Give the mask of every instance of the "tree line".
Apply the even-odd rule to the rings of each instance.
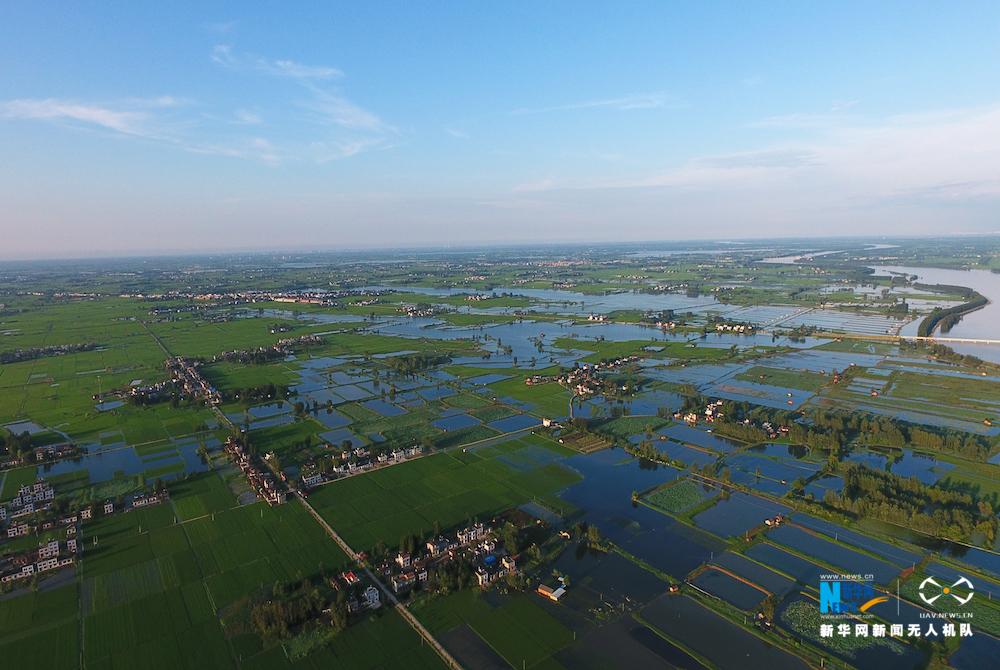
[[[844,463],[839,471],[845,483],[840,494],[828,489],[823,500],[825,505],[857,517],[875,518],[936,536],[962,541],[970,541],[973,535],[980,535],[988,546],[992,546],[997,533],[998,520],[990,503],[982,500],[977,501],[969,494],[923,483],[914,477],[904,478],[889,472],[874,470],[855,463]]]

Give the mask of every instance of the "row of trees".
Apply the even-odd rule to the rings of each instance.
[[[808,424],[798,420],[798,415],[787,411],[741,403],[727,403],[723,408],[724,419],[716,421],[713,429],[715,433],[751,442],[764,441],[769,437],[759,426],[766,422],[774,426],[788,426],[790,441],[826,451],[839,451],[841,446],[853,442],[898,448],[909,447],[925,450],[950,452],[971,460],[985,461],[990,455],[993,445],[990,438],[947,428],[927,428],[900,421],[890,417],[866,414],[862,412],[849,413],[817,409],[808,415]],[[751,425],[743,424],[744,419],[750,419]]]
[[[889,472],[873,470],[858,464],[850,463],[842,466],[840,470],[845,484],[840,494],[828,489],[824,497],[824,504],[855,516],[873,518],[905,526],[921,532],[962,541],[969,541],[974,534],[981,535],[990,547],[997,535],[998,520],[990,503],[982,500],[978,501],[968,494],[922,483],[915,478],[904,478]]]
[[[967,302],[948,308],[936,308],[922,320],[918,327],[918,336],[926,337],[931,335],[940,324],[943,332],[949,331],[961,318],[965,314],[980,308],[989,303],[988,299],[976,292],[964,287],[940,286],[928,287],[921,285],[922,287],[938,291],[942,291],[951,293],[959,292]]]
[[[0,352],[0,364],[6,364],[27,361],[49,356],[60,355],[94,350],[99,346],[98,343],[91,342],[85,343],[49,346],[45,347],[37,347]]]

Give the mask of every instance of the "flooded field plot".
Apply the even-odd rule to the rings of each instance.
[[[827,574],[829,570],[773,545],[766,543],[757,543],[745,551],[746,555],[795,579],[797,583],[807,586],[817,585],[820,574]]]
[[[900,567],[850,549],[831,540],[827,540],[790,525],[784,525],[770,531],[767,535],[770,539],[804,554],[819,557],[822,561],[841,569],[850,574],[872,574],[878,584],[889,584],[901,571]]]
[[[712,535],[693,529],[662,513],[641,505],[633,505],[631,498],[632,491],[649,489],[681,476],[676,469],[664,467],[646,467],[637,459],[622,460],[621,455],[609,449],[570,458],[564,463],[581,474],[584,479],[560,493],[560,497],[584,511],[582,520],[599,525],[603,535],[645,561],[671,575],[685,575],[709,558],[713,552],[720,553],[724,547],[722,541]]]
[[[676,424],[668,427],[661,432],[682,443],[688,443],[721,453],[725,453],[738,448],[740,444],[732,440],[717,436],[702,429],[682,424]]]
[[[799,513],[795,513],[792,519],[794,523],[822,533],[829,537],[873,553],[904,568],[920,561],[922,557],[919,553],[885,542],[810,515]]]
[[[723,571],[709,567],[689,582],[694,586],[731,604],[740,609],[747,611],[752,610],[766,597],[767,593],[736,578]]]
[[[975,635],[962,641],[958,649],[947,659],[950,665],[957,670],[979,670],[984,667],[988,667],[995,663],[997,658],[1000,658],[1000,639],[984,635]]]
[[[703,466],[713,462],[717,459],[716,455],[675,442],[671,440],[657,440],[653,442],[653,446],[661,453],[672,460],[681,462],[689,466]]]
[[[394,416],[398,416],[406,413],[406,410],[394,404],[378,399],[373,399],[360,404],[367,409],[380,415],[389,417]]]
[[[732,492],[727,498],[722,498],[712,507],[694,517],[694,523],[699,527],[723,537],[729,537],[742,534],[750,529],[763,524],[765,519],[790,512],[788,507],[765,499],[740,492]]]
[[[444,417],[433,422],[432,425],[442,430],[448,431],[466,428],[482,423],[476,418],[464,413],[458,413]]]
[[[770,480],[786,487],[797,479],[806,479],[819,472],[822,466],[813,462],[785,457],[768,457],[750,451],[728,455],[723,462],[732,469],[734,482],[745,483],[736,478],[736,473],[741,473],[746,477],[753,479],[760,478]]]
[[[890,471],[902,477],[914,477],[926,484],[934,484],[955,467],[953,464],[941,461],[932,457],[917,453],[907,449],[903,453],[902,457],[892,463],[890,467]]]
[[[540,419],[528,414],[518,414],[488,423],[489,427],[504,433],[518,431],[540,425],[541,423]]]
[[[730,551],[713,558],[712,564],[722,567],[762,588],[769,593],[781,598],[793,589],[795,585],[793,581],[739,554]]]
[[[610,624],[594,629],[555,657],[564,667],[597,668],[625,667],[637,670],[661,670],[665,668],[677,668],[681,670],[703,670],[704,666],[685,652],[649,628],[626,616]]]
[[[779,409],[795,410],[812,397],[813,392],[758,383],[727,381],[707,386],[703,391],[706,395],[741,402],[747,402]]]
[[[571,585],[560,604],[590,616],[591,610],[601,608],[609,604],[615,607],[629,607],[648,602],[666,591],[668,584],[648,571],[616,553],[590,551],[581,545],[569,545],[552,565],[554,569],[569,577]]]
[[[717,665],[726,668],[749,667],[776,670],[805,670],[808,666],[800,659],[771,645],[719,616],[686,596],[662,596],[641,611],[644,620],[670,638],[676,639]],[[726,644],[720,644],[719,640],[725,640]]]
[[[781,327],[788,328],[794,328],[799,326],[814,327],[822,331],[831,332],[845,332],[878,335],[896,335],[904,325],[910,321],[883,316],[854,314],[840,311],[815,309],[804,313],[795,315],[780,322]]]
[[[804,490],[805,494],[810,495],[817,501],[822,501],[827,492],[831,491],[835,493],[840,493],[843,488],[844,482],[842,477],[833,475],[825,475],[806,484]]]

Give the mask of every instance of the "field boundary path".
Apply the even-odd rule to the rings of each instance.
[[[300,496],[295,496],[299,501],[328,534],[351,559],[357,563],[371,581],[385,594],[392,605],[415,631],[430,645],[448,667],[454,670],[464,670],[461,665],[436,639],[419,621],[383,582],[377,578],[365,564],[361,562],[360,557],[311,505],[307,500]]]

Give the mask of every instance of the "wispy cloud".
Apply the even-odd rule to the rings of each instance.
[[[847,115],[831,112],[824,113],[795,113],[771,116],[751,122],[747,125],[752,128],[797,129],[816,129],[831,128],[842,125],[851,119]]]
[[[743,152],[722,155],[702,157],[694,160],[692,164],[709,168],[733,169],[754,168],[774,169],[787,168],[797,168],[817,164],[819,158],[815,152],[804,148],[797,149],[789,148],[783,149],[775,148],[757,151]]]
[[[841,112],[856,107],[861,101],[854,99],[856,100],[836,100],[831,104],[830,111],[833,112]]]
[[[384,138],[378,137],[348,140],[317,142],[311,146],[311,153],[315,161],[319,163],[326,163],[349,158],[367,151],[391,149],[393,145]]]
[[[210,57],[215,63],[228,68],[240,70],[252,70],[272,75],[302,80],[325,80],[338,78],[343,76],[343,72],[337,68],[328,66],[306,65],[290,59],[270,60],[253,54],[237,52],[230,45],[220,44],[214,46]]]
[[[397,129],[383,120],[379,115],[352,101],[334,81],[344,76],[340,68],[324,65],[306,65],[290,59],[271,59],[244,52],[238,52],[229,45],[221,44],[212,48],[211,59],[217,64],[228,69],[259,74],[295,82],[306,95],[300,99],[288,101],[291,105],[309,113],[303,129],[311,128],[324,137],[315,138],[309,144],[312,149],[304,152],[315,156],[321,162],[353,156],[364,151],[391,146],[390,138],[398,133]],[[244,115],[243,122],[249,124],[252,117]],[[334,136],[330,136],[331,127],[340,131]]]
[[[379,116],[359,106],[337,92],[322,89],[315,86],[307,86],[313,97],[299,105],[318,114],[321,118],[346,129],[355,129],[387,134],[395,132],[394,128],[385,123]]]
[[[259,125],[263,123],[262,117],[257,113],[251,110],[243,108],[239,108],[234,112],[234,116],[237,123],[244,125]]]
[[[626,111],[681,107],[680,101],[664,92],[654,92],[611,98],[594,99],[545,107],[513,109],[511,113],[516,115],[548,113],[552,112],[594,109],[608,109],[618,111]]]
[[[333,81],[343,76],[339,68],[323,65],[306,65],[286,58],[271,59],[236,51],[228,45],[215,45],[210,55],[212,61],[223,68],[272,80],[265,97],[234,109],[212,109],[211,105],[175,96],[121,98],[109,101],[88,101],[54,98],[24,98],[0,101],[0,120],[20,120],[58,124],[168,145],[191,153],[243,159],[271,165],[297,160],[312,160],[320,163],[351,157],[363,152],[393,147],[399,132],[379,116],[349,99]],[[257,127],[267,130],[267,138],[261,135]],[[266,126],[261,108],[269,117]]]
[[[202,27],[205,31],[221,35],[227,35],[235,31],[237,27],[237,21],[233,20],[223,21],[208,22],[203,24]]]
[[[461,129],[453,127],[445,127],[444,131],[453,138],[465,140],[470,139],[470,134],[467,132]]]
[[[339,69],[325,66],[314,66],[306,65],[290,60],[284,59],[265,64],[267,70],[276,74],[297,79],[329,79],[341,77],[344,74]]]
[[[0,119],[38,121],[76,126],[149,141],[172,146],[191,153],[249,159],[273,164],[280,161],[278,153],[268,141],[261,138],[236,139],[218,143],[204,140],[190,134],[189,123],[177,124],[166,113],[187,105],[186,101],[168,95],[154,98],[130,98],[118,101],[97,103],[52,98],[38,99],[18,99],[0,102]],[[180,128],[189,128],[189,133],[181,132]]]
[[[52,98],[43,99],[15,99],[0,103],[0,117],[8,119],[38,120],[45,121],[73,123],[134,136],[150,136],[156,134],[148,125],[150,108],[173,106],[174,98],[160,98],[133,100],[126,103],[112,104],[89,103]]]

